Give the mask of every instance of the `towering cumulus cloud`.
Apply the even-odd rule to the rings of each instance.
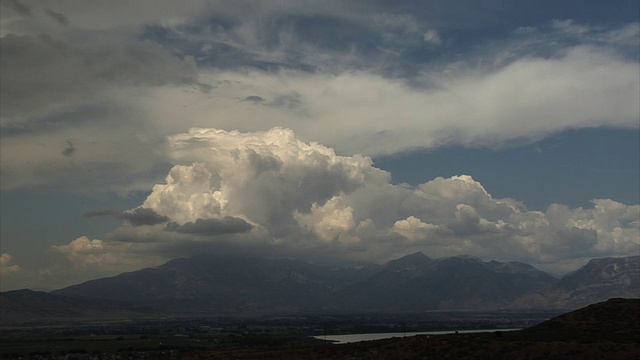
[[[328,232],[340,235],[338,229],[350,230],[345,222],[353,221],[352,208],[342,203],[340,199],[369,184],[388,184],[389,174],[372,166],[371,159],[361,156],[344,157],[336,155],[332,149],[316,143],[306,143],[297,139],[290,129],[275,128],[265,132],[244,133],[209,129],[194,129],[187,133],[170,137],[169,155],[177,165],[172,168],[164,184],[156,185],[142,206],[170,219],[181,226],[166,226],[165,230],[182,229],[190,223],[201,224],[215,220],[222,233],[231,234],[235,226],[239,232],[247,232],[249,224],[270,237],[275,239],[288,236],[293,230],[315,230],[326,239]],[[320,229],[318,224],[325,224],[335,230]]]
[[[155,222],[141,223],[126,222],[106,240],[112,252],[125,248],[129,251],[173,257],[202,251],[251,253],[272,256],[294,256],[307,259],[330,258],[384,260],[413,251],[423,251],[432,256],[467,254],[488,258],[529,261],[538,264],[560,264],[595,256],[625,255],[638,250],[640,205],[629,206],[610,200],[593,200],[593,208],[572,209],[560,204],[551,205],[546,212],[528,211],[524,204],[512,199],[495,199],[472,177],[465,175],[434,179],[414,187],[404,184],[391,184],[389,173],[374,167],[370,158],[363,156],[339,156],[332,149],[317,143],[300,141],[289,129],[274,128],[268,131],[245,133],[212,129],[195,129],[169,138],[166,151],[175,164],[162,184],[157,184],[141,206],[129,212],[133,214],[154,213]]]

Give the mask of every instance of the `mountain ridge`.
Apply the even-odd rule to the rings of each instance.
[[[565,278],[559,279],[540,270],[529,264],[516,262],[484,261],[470,256],[457,256],[433,259],[422,253],[414,253],[388,262],[382,265],[359,264],[355,266],[324,266],[291,259],[268,259],[253,257],[235,257],[204,254],[189,258],[177,258],[157,267],[147,268],[110,277],[92,280],[53,291],[47,295],[65,297],[71,307],[76,300],[78,308],[90,307],[87,301],[104,301],[110,304],[129,304],[125,308],[141,308],[160,309],[167,313],[182,313],[226,315],[362,313],[407,313],[434,310],[482,310],[571,309],[615,297],[640,297],[640,284],[634,279],[640,272],[640,256],[595,259]],[[1,311],[16,311],[3,305]],[[62,308],[68,305],[64,302],[59,302]],[[21,312],[29,313],[27,307]],[[62,301],[56,297],[51,301]],[[5,299],[8,293],[1,293]]]

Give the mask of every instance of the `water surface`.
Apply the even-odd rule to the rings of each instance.
[[[464,333],[480,333],[502,331],[510,331],[521,330],[514,328],[510,328],[508,329],[486,329],[480,330],[476,329],[472,330],[452,330],[438,331],[416,332],[401,332],[379,333],[353,334],[331,335],[327,335],[313,336],[317,339],[325,340],[334,342],[336,344],[343,344],[364,341],[377,340],[396,337],[402,337],[420,335],[437,335],[457,333],[463,334]]]

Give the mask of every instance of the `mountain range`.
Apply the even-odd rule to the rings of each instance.
[[[640,297],[640,256],[594,259],[578,270],[560,279],[524,263],[514,262],[483,261],[470,255],[433,259],[421,253],[415,253],[380,265],[370,264],[336,267],[323,266],[295,260],[253,258],[207,255],[175,259],[155,268],[149,268],[91,281],[46,293],[25,290],[0,293],[0,309],[4,315],[29,312],[29,303],[37,307],[44,303],[60,305],[53,313],[65,314],[65,305],[70,309],[93,309],[87,313],[119,309],[127,311],[227,315],[350,313],[396,313],[435,310],[563,309],[573,309],[614,297]]]

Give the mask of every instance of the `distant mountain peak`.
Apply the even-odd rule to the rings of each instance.
[[[392,260],[386,263],[385,267],[389,269],[401,270],[406,269],[412,269],[424,266],[429,263],[433,261],[433,260],[421,252],[416,252],[411,254],[404,256],[398,259]]]
[[[393,262],[406,261],[428,261],[433,260],[423,253],[418,251],[414,253],[406,255],[394,260],[389,261],[389,263]]]
[[[400,259],[407,258],[417,258],[426,259],[430,259],[428,256],[423,253],[419,251],[411,254],[406,255],[400,258]]]

